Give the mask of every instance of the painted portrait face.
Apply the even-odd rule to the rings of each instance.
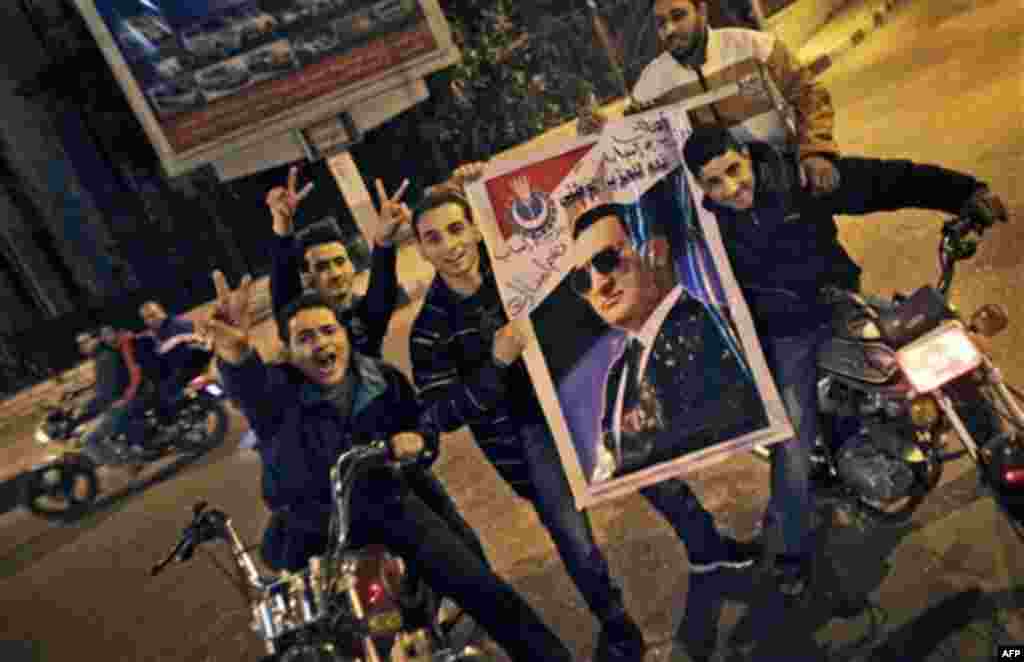
[[[654,273],[646,267],[633,247],[623,223],[617,216],[609,215],[601,218],[581,231],[575,242],[576,266],[570,275],[573,289],[588,302],[595,312],[608,324],[617,328],[639,330],[656,306],[661,294],[656,284]]]

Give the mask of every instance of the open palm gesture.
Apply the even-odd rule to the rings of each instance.
[[[252,313],[250,301],[251,276],[245,274],[235,292],[231,290],[223,273],[217,269],[212,275],[216,291],[216,299],[214,309],[204,326],[204,333],[212,342],[214,352],[222,360],[228,363],[237,364],[243,361],[250,349],[249,336],[252,323]]]
[[[291,234],[294,226],[294,217],[297,209],[302,200],[307,197],[314,187],[313,182],[308,182],[300,191],[297,187],[298,177],[298,169],[295,165],[289,169],[287,186],[277,186],[268,191],[265,202],[270,210],[273,218],[273,230],[277,235],[284,236]]]

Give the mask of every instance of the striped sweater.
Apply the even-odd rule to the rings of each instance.
[[[491,354],[494,334],[508,322],[487,257],[481,245],[481,267],[484,272],[484,282],[479,291],[468,297],[462,297],[450,289],[439,275],[435,277],[411,331],[410,350],[414,381],[419,391],[419,400],[423,410],[420,423],[430,431],[449,432],[468,424],[480,448],[501,476],[521,495],[528,496],[531,490],[518,432],[523,425],[544,424],[545,420],[523,360],[504,367],[494,361]]]

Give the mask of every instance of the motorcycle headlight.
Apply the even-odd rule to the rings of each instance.
[[[940,419],[940,414],[938,406],[934,399],[930,396],[919,396],[910,403],[909,414],[912,422],[916,427],[924,429],[931,428]]]

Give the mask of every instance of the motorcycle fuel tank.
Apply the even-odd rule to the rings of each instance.
[[[819,369],[849,378],[873,384],[883,384],[891,380],[898,371],[895,352],[884,343],[879,341],[863,341],[832,337],[820,349],[817,358]]]

